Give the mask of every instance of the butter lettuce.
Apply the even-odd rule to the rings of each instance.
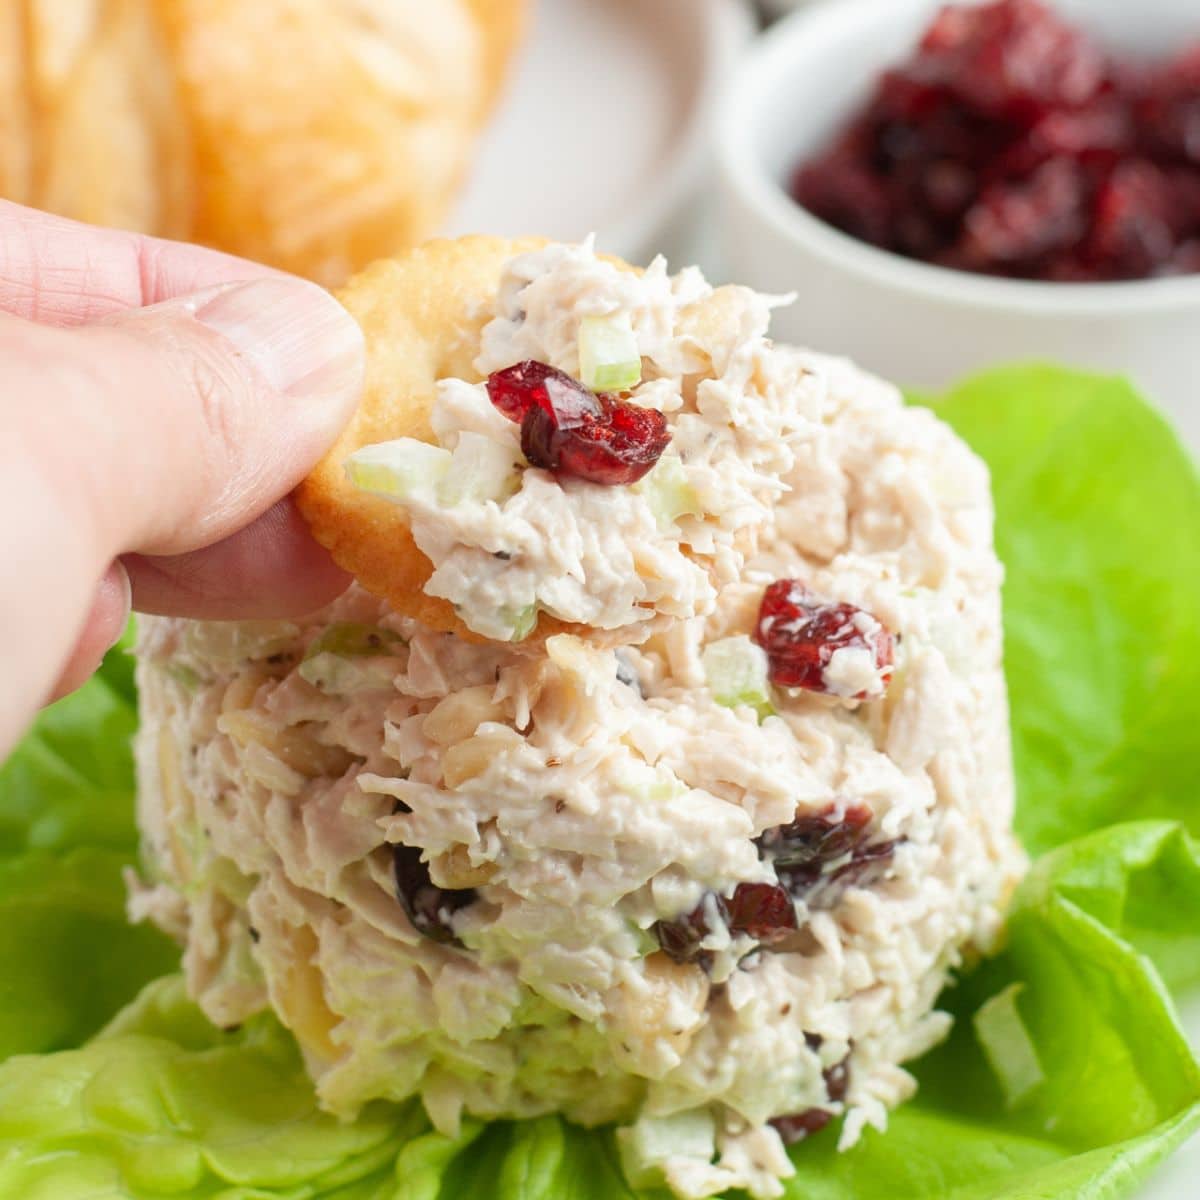
[[[821,1136],[793,1158],[799,1171],[788,1195],[807,1200],[896,1197],[1007,1200],[1099,1200],[1132,1195],[1151,1168],[1200,1127],[1200,1067],[1176,1019],[1173,1002],[1153,964],[1123,934],[1156,935],[1177,922],[1178,914],[1160,913],[1158,928],[1146,928],[1137,895],[1180,884],[1175,903],[1191,905],[1194,926],[1200,926],[1200,852],[1177,824],[1150,822],[1112,826],[1044,856],[1018,891],[1010,919],[1008,948],[942,997],[957,1019],[952,1037],[918,1064],[921,1088],[915,1100],[892,1115],[886,1135],[868,1132],[857,1150],[838,1156],[832,1138]],[[1012,984],[1020,984],[1016,1008],[1039,1061],[1045,1080],[1012,1104],[988,1059],[970,1016]]]
[[[29,849],[60,851],[79,846],[104,847],[130,854],[136,845],[132,757],[129,745],[137,720],[132,658],[126,641],[107,656],[100,672],[81,689],[43,712],[23,741],[0,767],[0,855],[13,855]]]
[[[76,1045],[96,1031],[148,981],[175,967],[179,953],[163,935],[148,927],[127,924],[122,869],[135,853],[133,762],[129,741],[137,724],[132,660],[124,645],[109,654],[101,670],[83,689],[41,714],[30,733],[0,769],[0,1059],[16,1053],[53,1050]]]
[[[1005,949],[967,973],[941,999],[957,1018],[953,1036],[916,1066],[921,1092],[851,1153],[837,1155],[832,1128],[795,1149],[789,1200],[1107,1200],[1132,1195],[1147,1173],[1200,1126],[1200,1066],[1176,1019],[1172,995],[1200,983],[1200,851],[1200,780],[1193,753],[1200,721],[1200,497],[1195,469],[1163,423],[1122,382],[1037,367],[994,372],[958,388],[935,406],[991,464],[997,500],[999,549],[1008,569],[1006,623],[1021,836],[1039,859],[1015,896]],[[158,936],[122,925],[116,869],[134,848],[128,736],[133,727],[128,660],[116,655],[81,695],[48,712],[0,776],[0,1048],[11,1056],[0,1067],[0,1200],[652,1200],[623,1181],[611,1133],[582,1131],[552,1117],[526,1122],[467,1123],[455,1140],[432,1132],[417,1105],[376,1106],[346,1126],[319,1113],[291,1038],[267,1015],[227,1034],[211,1029],[172,976],[149,984],[103,1031],[85,1040],[171,958]]]
[[[0,1060],[11,1054],[52,1050],[77,1045],[102,1026],[142,985],[176,966],[179,952],[164,936],[148,926],[131,927],[126,918],[122,866],[127,857],[103,848],[78,848],[60,856],[38,851],[0,860]]]
[[[152,984],[127,1014],[83,1049],[10,1059],[0,1071],[0,1196],[15,1200],[128,1197],[290,1197],[343,1196],[345,1187],[381,1174],[395,1157],[395,1143],[407,1133],[402,1112],[369,1112],[347,1125],[318,1112],[294,1044],[273,1020],[260,1019],[229,1035],[212,1029],[184,997],[181,980],[169,979]]]
[[[1014,750],[1020,791],[1018,833],[1034,854],[1108,823],[1146,817],[1176,818],[1200,833],[1200,778],[1193,754],[1200,715],[1200,492],[1195,466],[1163,420],[1122,380],[1072,373],[1050,366],[993,371],[956,389],[933,406],[991,466],[997,514],[997,547],[1007,570],[1005,601],[1006,662],[1013,717]]]

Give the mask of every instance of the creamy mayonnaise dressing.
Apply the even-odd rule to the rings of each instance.
[[[640,640],[668,622],[712,611],[718,586],[736,577],[757,536],[770,527],[783,476],[793,467],[792,439],[820,402],[820,382],[766,340],[771,301],[745,288],[712,289],[694,268],[671,277],[661,257],[640,275],[600,258],[589,243],[578,246],[554,245],[516,258],[504,268],[493,318],[485,326],[475,366],[481,376],[532,359],[579,377],[580,322],[586,317],[627,315],[643,362],[643,379],[629,398],[667,414],[671,436],[670,459],[679,467],[677,487],[690,489],[695,510],[674,520],[661,520],[653,493],[656,475],[634,487],[615,487],[562,477],[523,464],[518,427],[493,408],[484,385],[453,379],[440,380],[430,422],[441,446],[453,451],[462,432],[476,433],[504,446],[522,468],[516,494],[503,500],[468,500],[448,505],[431,493],[405,496],[416,544],[435,566],[425,591],[450,601],[469,628],[496,640],[513,640],[516,618],[534,609],[566,621],[622,633],[621,640]]]

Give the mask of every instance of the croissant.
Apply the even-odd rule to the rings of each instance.
[[[525,0],[0,0],[0,196],[90,222],[197,241],[334,285],[367,262],[422,241],[441,222],[468,163],[476,134],[490,109],[521,25]]]

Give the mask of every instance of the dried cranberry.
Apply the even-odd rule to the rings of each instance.
[[[817,163],[800,165],[793,182],[793,192],[808,210],[851,236],[876,244],[884,244],[889,236],[892,206],[884,182],[863,162],[864,150],[854,133]]]
[[[923,38],[918,58],[920,77],[944,88],[981,114],[1013,120],[1029,119],[1051,108],[1080,105],[1096,94],[1104,83],[1109,69],[1104,53],[1081,33],[1065,23],[1039,0],[1000,0],[980,6],[955,5],[943,9]]]
[[[1198,270],[1194,243],[1200,240],[1200,45],[1157,68],[1111,62],[1084,34],[1070,27],[1041,0],[995,0],[984,4],[948,6],[936,17],[912,58],[882,75],[867,106],[820,156],[796,169],[792,194],[812,213],[854,236],[891,251],[945,266],[1012,277],[1076,282],[1138,278]]]
[[[833,1114],[826,1110],[814,1107],[795,1114],[771,1119],[768,1123],[776,1129],[785,1145],[790,1146],[800,1142],[824,1129],[833,1120]]]
[[[1146,74],[1138,89],[1140,93],[1135,109],[1140,132],[1150,150],[1195,164],[1200,164],[1200,44],[1156,70]]]
[[[770,943],[798,929],[795,910],[791,896],[781,885],[766,883],[739,883],[727,904],[729,929],[733,932],[747,934],[762,943]]]
[[[955,161],[976,172],[1005,146],[1012,135],[1012,129],[1006,125],[997,126],[965,109],[948,92],[937,92],[938,104],[923,117],[902,119],[890,114],[893,97],[880,97],[880,112],[874,118],[876,164],[885,170],[914,172],[934,162]],[[898,76],[888,87],[893,93],[901,84]]]
[[[885,877],[891,868],[897,847],[903,842],[901,838],[858,847],[851,851],[848,860],[835,868],[819,862],[791,866],[781,865],[776,868],[781,883],[795,900],[804,899],[810,908],[823,910],[833,907],[850,887],[866,887]]]
[[[670,440],[665,417],[661,413],[602,395],[600,416],[583,415],[581,419],[568,423],[539,409],[531,410],[522,421],[521,450],[531,464],[567,476],[607,485],[625,485],[635,483],[654,467]]]
[[[710,957],[700,944],[713,931],[708,918],[712,912],[731,932],[745,934],[768,948],[799,929],[794,901],[804,898],[811,908],[830,908],[849,886],[863,886],[886,873],[900,840],[870,843],[867,831],[873,814],[865,805],[850,805],[839,814],[836,809],[800,817],[787,825],[765,831],[757,840],[760,856],[774,866],[779,882],[740,882],[728,899],[710,892],[694,909],[673,919],[656,921],[652,929],[661,949],[677,962],[696,962],[706,966]],[[810,1048],[817,1049],[821,1045],[818,1035],[806,1035]]]
[[[934,161],[922,169],[916,185],[923,205],[938,222],[957,220],[968,208],[977,191],[977,180],[969,168],[951,159],[940,159]]]
[[[1107,275],[1119,278],[1139,278],[1152,273],[1158,265],[1170,259],[1180,238],[1189,226],[1189,212],[1185,194],[1168,173],[1151,162],[1137,159],[1124,162],[1114,170],[1097,195],[1093,227],[1084,252],[1103,266]]]
[[[705,904],[703,900],[696,908],[674,919],[657,921],[653,926],[652,930],[662,950],[677,962],[698,962],[704,958],[701,943],[711,932],[708,921]],[[723,921],[727,918],[727,910],[723,898],[713,895],[711,900]]]
[[[529,361],[493,374],[486,383],[489,396],[496,408],[521,426],[521,448],[530,464],[566,476],[607,485],[630,485],[644,476],[656,463],[671,440],[664,414],[612,396],[595,394],[578,381],[548,365]]]
[[[774,942],[797,929],[795,910],[790,894],[778,884],[744,882],[737,885],[729,899],[710,893],[693,910],[675,919],[656,922],[653,931],[662,950],[677,962],[705,962],[707,956],[700,946],[711,931],[708,914],[710,905],[731,933],[744,933],[764,945]]]
[[[792,1145],[822,1130],[834,1117],[829,1110],[814,1107],[798,1113],[772,1119],[769,1123],[778,1131],[785,1145]],[[850,1076],[850,1058],[848,1054],[843,1060],[823,1070],[822,1075],[829,1102],[843,1103],[848,1093]],[[805,1033],[807,1047],[816,1054],[824,1041],[819,1035]]]
[[[567,418],[587,412],[599,414],[599,405],[596,396],[580,382],[551,366],[537,361],[526,361],[489,375],[486,386],[491,403],[512,422],[520,424],[530,409],[536,406],[551,414],[562,413]]]
[[[841,1102],[845,1100],[849,1087],[850,1074],[849,1055],[847,1057],[825,1069],[822,1074],[830,1101]]]
[[[761,855],[773,864],[781,884],[793,899],[805,899],[812,908],[830,908],[850,886],[865,886],[883,876],[890,867],[900,840],[870,841],[869,826],[873,814],[864,804],[847,806],[840,815],[835,808],[816,814],[807,814],[786,825],[767,830],[757,840]]]
[[[878,842],[854,848],[849,861],[834,869],[828,876],[829,891],[824,895],[824,902],[828,903],[830,898],[838,896],[850,887],[865,887],[885,877],[891,867],[897,848],[905,842],[902,838]]]
[[[890,680],[894,657],[893,638],[887,629],[869,613],[848,604],[824,603],[813,597],[798,580],[775,581],[765,590],[753,639],[767,652],[770,681],[777,685],[827,693],[833,691],[825,674],[835,652],[844,649],[866,649],[871,653],[874,666],[884,686]],[[868,693],[865,689],[854,696],[863,700]]]
[[[957,131],[959,124],[956,118],[962,107],[955,104],[945,89],[909,70],[893,69],[883,73],[878,82],[876,93],[870,112],[870,119],[886,124],[892,123],[903,129],[950,117],[949,128]],[[913,152],[919,152],[923,140],[913,142]],[[966,149],[960,145],[955,149]]]
[[[1109,169],[1126,154],[1132,152],[1135,142],[1134,125],[1128,104],[1119,96],[1104,93],[1082,109],[1055,110],[1047,113],[1007,147],[988,167],[986,173],[990,179],[1010,180],[1022,179],[1051,159],[1061,158],[1078,160],[1088,166]]]
[[[1091,182],[1085,171],[1071,159],[1053,158],[1041,165],[1028,178],[1017,183],[997,183],[988,188],[964,217],[964,235],[959,247],[960,264],[976,270],[1006,269],[1014,265],[1034,262],[1041,257],[1077,243],[1087,230]]]
[[[839,816],[834,808],[823,813],[800,816],[790,823],[767,830],[757,840],[760,850],[778,866],[797,867],[815,865],[820,869],[826,864],[841,858],[859,846],[864,839],[866,829],[872,818],[872,812],[866,805],[856,804],[846,807]]]
[[[424,936],[439,943],[461,945],[449,922],[453,914],[474,902],[479,897],[474,889],[443,889],[432,883],[427,862],[423,861],[421,848],[396,843],[393,847],[394,869],[399,900],[415,930]]]
[[[1163,274],[1181,274],[1200,273],[1200,238],[1195,238],[1182,243],[1173,254],[1171,258],[1163,268]]]

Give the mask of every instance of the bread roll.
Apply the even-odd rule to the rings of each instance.
[[[494,100],[523,16],[523,0],[165,0],[0,0],[0,194],[13,200],[93,223],[194,240],[335,285],[367,262],[423,240],[441,222],[466,168],[475,137]]]

